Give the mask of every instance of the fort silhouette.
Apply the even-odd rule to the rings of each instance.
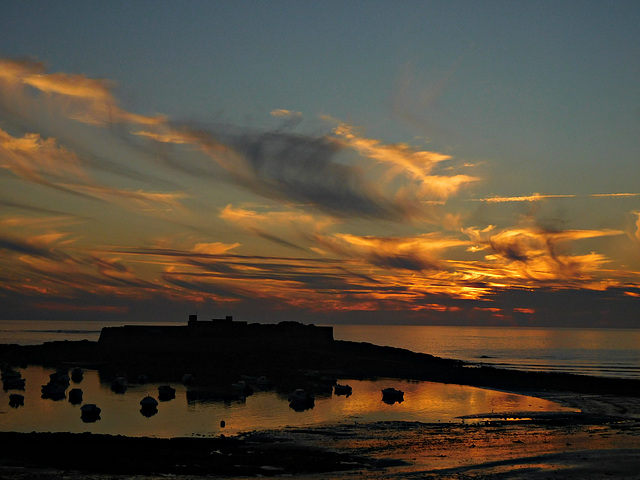
[[[334,341],[333,327],[309,325],[288,321],[272,324],[249,323],[241,321],[234,321],[232,316],[228,316],[223,319],[213,319],[205,321],[198,320],[197,315],[189,315],[188,324],[183,326],[135,325],[103,328],[99,340],[99,345],[113,350],[142,351],[163,351],[169,353],[208,351],[217,346],[223,345],[227,348],[231,345],[236,345],[240,348],[262,347],[287,349],[292,347],[299,348],[304,345],[317,347],[330,345]]]

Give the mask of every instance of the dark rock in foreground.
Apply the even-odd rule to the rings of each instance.
[[[54,468],[62,470],[86,471],[120,475],[191,475],[244,476],[319,473],[354,469],[368,466],[367,460],[347,454],[300,446],[269,437],[257,436],[253,438],[174,438],[170,439],[142,438],[93,434],[0,432],[0,441],[4,447],[0,451],[0,463],[4,465]]]

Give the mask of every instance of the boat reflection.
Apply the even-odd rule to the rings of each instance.
[[[201,386],[179,382],[165,385],[129,383],[124,393],[114,393],[109,382],[101,382],[97,370],[85,370],[82,381],[82,402],[78,403],[41,398],[40,387],[50,381],[52,370],[37,366],[30,366],[20,370],[26,380],[24,405],[13,409],[9,404],[9,393],[4,391],[0,401],[1,429],[5,431],[54,431],[106,433],[134,436],[170,437],[185,436],[215,436],[221,433],[236,434],[245,431],[327,423],[383,421],[460,422],[459,416],[495,412],[515,412],[530,411],[543,412],[567,410],[554,403],[537,398],[471,387],[427,382],[412,382],[388,379],[372,380],[339,380],[340,384],[349,384],[351,395],[336,394],[332,389],[307,390],[314,396],[313,408],[293,409],[290,405],[292,396],[291,391],[280,391],[274,386],[263,390],[256,388],[251,394],[234,392],[230,386],[204,388]],[[98,421],[87,423],[81,420],[81,408],[91,404],[99,406]],[[387,388],[403,391],[403,402],[388,403],[383,402],[381,391]],[[173,390],[174,398],[169,401],[159,401],[159,386]]]

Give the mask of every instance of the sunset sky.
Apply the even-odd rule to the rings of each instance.
[[[319,323],[405,323],[640,327],[640,2],[634,1],[188,1],[26,2],[7,0],[0,7],[0,319],[182,320],[196,311],[204,317],[232,316],[247,321],[295,320]]]

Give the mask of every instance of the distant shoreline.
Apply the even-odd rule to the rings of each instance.
[[[618,329],[593,329],[581,330],[558,328],[545,329],[478,327],[454,327],[373,325],[334,325],[334,338],[345,341],[362,342],[396,347],[446,358],[456,359],[479,365],[486,365],[522,371],[538,371],[563,372],[600,377],[640,379],[640,330]],[[68,321],[63,324],[41,320],[32,322],[18,322],[0,323],[0,344],[39,345],[53,341],[97,341],[103,327],[123,327],[123,322],[98,323],[82,321]],[[186,322],[141,322],[134,323],[143,326],[184,326]]]
[[[117,371],[127,371],[134,375],[146,373],[154,381],[178,381],[185,372],[191,372],[204,382],[216,382],[246,373],[264,375],[282,383],[284,388],[296,383],[304,371],[321,371],[344,378],[369,378],[382,377],[440,382],[488,388],[526,392],[549,390],[640,397],[640,380],[585,376],[566,373],[521,371],[487,366],[477,367],[458,360],[445,359],[394,347],[384,347],[367,343],[336,340],[320,348],[302,348],[284,351],[264,346],[245,352],[237,349],[237,345],[219,345],[203,358],[200,354],[186,353],[182,356],[168,356],[163,352],[141,354],[131,351],[124,355],[94,342],[85,341],[59,341],[36,345],[0,344],[0,359],[13,365],[34,364],[49,366],[65,365],[94,366],[107,378],[115,377]]]

